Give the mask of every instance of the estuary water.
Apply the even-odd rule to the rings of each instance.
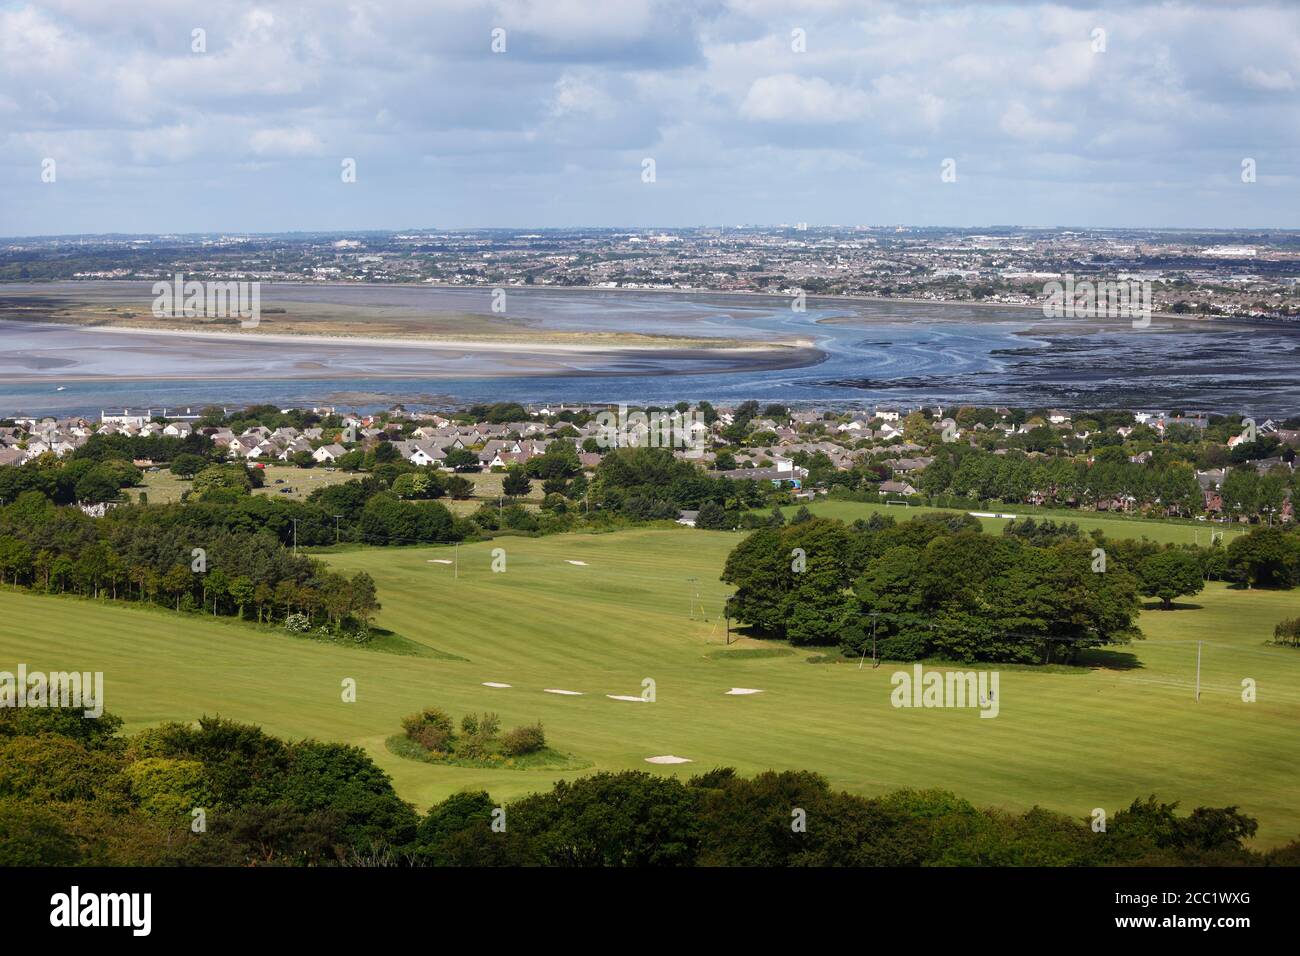
[[[809,298],[803,312],[781,297],[616,290],[555,290],[508,288],[509,318],[524,328],[520,347],[460,350],[372,340],[289,341],[239,336],[213,338],[0,320],[0,417],[21,414],[98,414],[100,408],[272,404],[331,404],[365,410],[401,402],[413,407],[457,401],[673,403],[682,400],[868,404],[879,402],[1085,407],[1180,408],[1270,416],[1295,413],[1300,402],[1300,325],[1229,323],[1154,318],[1146,330],[1118,320],[1046,320],[1036,310],[942,304]],[[417,333],[428,316],[492,315],[492,290],[418,286],[263,283],[262,308],[288,307],[297,316],[381,315]],[[529,346],[526,338],[531,331],[621,332],[789,343],[783,353],[598,348],[576,351]],[[15,297],[43,297],[54,320],[69,302],[149,303],[148,283],[65,282],[0,285],[0,307]]]

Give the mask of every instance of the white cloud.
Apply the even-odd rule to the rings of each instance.
[[[1017,139],[1034,141],[1047,140],[1064,141],[1073,135],[1074,129],[1073,125],[1067,122],[1034,116],[1023,103],[1017,102],[1012,104],[1002,115],[999,122],[999,128],[1008,135]]]
[[[322,154],[323,146],[316,134],[305,126],[271,129],[260,129],[253,133],[249,140],[249,147],[254,154],[263,157],[277,157],[281,158],[314,156]]]
[[[612,116],[617,110],[617,102],[596,84],[567,73],[558,79],[554,85],[554,96],[552,106],[552,114],[558,117],[576,114],[605,118]]]
[[[1242,76],[1247,85],[1255,89],[1271,92],[1290,92],[1296,90],[1296,83],[1289,70],[1281,69],[1270,71],[1263,70],[1250,64],[1242,70]]]
[[[903,214],[930,201],[935,157],[956,156],[966,170],[996,171],[1010,184],[1029,170],[1070,198],[1095,187],[1164,190],[1209,181],[1248,155],[1267,156],[1269,184],[1300,176],[1300,5],[1249,0],[1225,7],[1191,0],[1101,4],[1096,11],[1062,0],[972,3],[887,0],[423,0],[313,0],[309,5],[242,0],[0,0],[1,205],[5,231],[60,229],[32,194],[31,158],[60,153],[60,183],[106,175],[155,185],[149,197],[111,190],[80,206],[111,231],[139,209],[167,205],[166,189],[224,183],[232,216],[274,217],[279,228],[310,225],[321,204],[313,189],[334,189],[339,177],[316,157],[366,155],[368,196],[390,204],[405,222],[547,223],[558,210],[580,222],[694,221],[816,220],[814,211],[773,210],[774,182],[809,204],[824,194],[837,216],[873,218],[887,200]],[[1019,191],[946,191],[943,215],[1004,222],[1039,217]],[[628,190],[629,158],[654,154],[660,163],[660,186],[650,207],[645,190]],[[1279,223],[1299,215],[1297,200],[1272,194]],[[508,53],[489,52],[491,27],[508,29]],[[1098,25],[1107,31],[1107,52],[1093,54],[1088,39]],[[207,29],[207,53],[190,52],[190,30]],[[807,53],[790,50],[790,30],[807,30]]]
[[[741,115],[752,120],[817,124],[850,122],[863,118],[869,110],[869,97],[864,91],[837,87],[819,77],[806,78],[787,73],[759,78],[752,83],[740,107]]]
[[[162,163],[166,164],[182,162],[197,156],[199,148],[199,135],[195,128],[187,124],[180,124],[131,133],[129,139],[132,161],[139,164]]]

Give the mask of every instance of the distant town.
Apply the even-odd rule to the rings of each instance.
[[[261,472],[273,467],[286,495],[309,480],[285,480],[287,474],[377,472],[398,497],[423,497],[429,482],[400,481],[402,474],[430,475],[437,493],[468,500],[507,496],[536,511],[580,508],[587,480],[547,480],[591,475],[612,448],[668,447],[675,458],[695,463],[712,478],[746,483],[746,507],[762,502],[776,506],[827,496],[864,501],[890,501],[981,507],[998,503],[1249,523],[1293,522],[1300,418],[1261,421],[1180,410],[1111,411],[879,405],[869,410],[799,409],[748,402],[729,408],[683,402],[672,408],[618,409],[619,427],[610,426],[615,412],[606,405],[496,405],[413,412],[399,405],[378,414],[349,413],[333,406],[295,407],[105,409],[94,417],[0,419],[0,466],[35,468],[83,458],[102,467],[79,472],[70,502],[95,515],[131,500],[132,488],[148,501],[149,475],[165,470],[188,479],[200,465],[230,461]],[[737,511],[712,517],[713,527],[736,527],[743,516]],[[673,511],[682,524],[695,525],[700,511],[686,508]],[[481,477],[500,476],[485,496]],[[8,485],[0,471],[0,497]]]
[[[1300,317],[1300,231],[1185,231],[996,227],[969,229],[791,224],[686,229],[420,230],[334,234],[52,237],[0,240],[0,280],[154,280],[181,272],[196,279],[295,282],[419,283],[474,286],[515,286],[841,296],[1040,307],[1046,299],[1045,285],[1072,275],[1082,280],[1151,283],[1156,312],[1290,322]]]

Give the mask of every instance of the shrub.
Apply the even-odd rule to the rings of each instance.
[[[1294,647],[1300,647],[1300,617],[1291,619],[1285,619],[1277,624],[1275,628],[1272,643],[1282,645]]]
[[[419,713],[405,717],[402,722],[403,729],[407,737],[429,751],[450,752],[455,740],[455,736],[452,718],[445,712],[437,708],[427,708]]]
[[[922,659],[929,652],[929,643],[925,635],[918,631],[905,631],[905,632],[883,638],[878,641],[878,654],[881,659],[904,661],[913,661]]]
[[[40,804],[0,799],[0,867],[64,866],[75,865],[81,861],[81,851],[76,836],[65,827],[64,814],[54,813]]]
[[[712,501],[703,502],[698,512],[695,527],[704,530],[729,530],[735,523],[722,506]]]
[[[365,621],[349,616],[341,620],[336,630],[338,638],[358,644],[367,644],[374,638],[374,633]]]
[[[188,817],[193,808],[205,806],[211,801],[204,780],[204,766],[200,761],[157,757],[147,757],[134,761],[126,767],[125,774],[130,786],[131,793],[145,812],[154,816],[175,818]]]
[[[488,712],[480,716],[472,713],[465,715],[461,723],[462,735],[459,742],[459,751],[464,757],[481,758],[489,755],[489,747],[499,734],[500,722],[496,714]]]
[[[511,757],[520,756],[542,750],[546,745],[545,737],[541,723],[533,725],[526,725],[514,728],[504,734],[501,742],[502,752]]]
[[[310,620],[307,615],[299,612],[295,612],[287,616],[284,627],[288,632],[299,634],[306,633],[310,630],[311,624]]]

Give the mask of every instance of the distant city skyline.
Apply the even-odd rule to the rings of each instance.
[[[247,0],[0,1],[0,236],[393,231],[407,229],[630,229],[792,225],[1172,229],[1286,229],[1300,227],[1300,7],[1284,3],[915,3],[749,0],[587,2],[583,0],[452,0],[432,10],[417,0],[268,4]]]
[[[1280,236],[1300,233],[1300,227],[1277,227],[1179,226],[1157,227],[1136,225],[1084,226],[1075,224],[1033,225],[1010,223],[980,223],[969,225],[895,223],[691,223],[680,225],[640,225],[628,223],[608,225],[580,224],[557,226],[524,223],[516,225],[469,226],[450,225],[412,225],[364,228],[252,230],[230,229],[158,232],[105,232],[0,234],[0,240],[10,242],[29,240],[33,245],[54,243],[63,240],[132,240],[141,238],[186,240],[199,239],[273,239],[318,236],[342,239],[362,237],[385,239],[401,236],[424,237],[499,233],[520,238],[529,234],[600,233],[637,236],[722,232],[740,234],[778,234],[783,231],[812,233],[877,232],[929,233],[974,236],[986,231],[991,235],[1004,231],[1034,236],[1064,236],[1070,233],[1118,234],[1123,236],[1144,234],[1173,236],[1206,234],[1227,237],[1261,234]]]

